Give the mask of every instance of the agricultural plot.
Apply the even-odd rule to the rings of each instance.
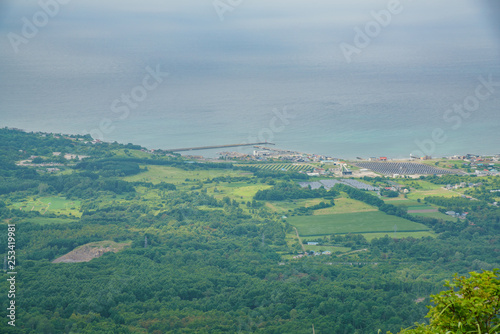
[[[248,172],[222,169],[198,170],[185,170],[173,167],[163,166],[148,165],[146,166],[141,166],[141,168],[147,167],[148,170],[139,174],[122,178],[126,181],[131,182],[150,182],[155,184],[162,182],[171,183],[177,185],[188,182],[186,179],[197,182],[197,181],[201,181],[211,178],[227,176],[242,176],[249,173]]]
[[[372,233],[379,232],[392,233],[395,231],[405,232],[422,231],[427,231],[430,229],[424,225],[420,224],[395,216],[388,215],[379,211],[373,212],[352,213],[340,214],[323,215],[309,216],[295,216],[288,219],[289,223],[293,225],[298,229],[299,233],[302,237],[307,236],[336,234],[359,233]]]
[[[428,190],[418,190],[410,192],[407,196],[409,200],[416,200],[420,198],[422,201],[425,197],[430,196],[453,197],[454,197],[462,195],[461,194],[451,190],[447,190],[443,188],[436,188],[438,189]]]
[[[419,216],[432,218],[439,219],[452,222],[454,222],[458,219],[447,215],[440,212],[427,212],[411,213],[410,211],[409,215]]]
[[[434,207],[430,205],[424,204],[420,205],[412,205],[407,207],[408,212],[417,211],[437,211],[437,208]]]
[[[412,200],[400,200],[398,201],[386,201],[386,203],[391,204],[397,206],[406,206],[409,214],[411,215],[439,219],[447,221],[456,221],[456,218],[453,218],[438,211],[436,207],[431,205],[420,203],[416,201]]]
[[[270,201],[266,202],[266,206],[272,210],[278,213],[286,213],[292,210],[297,209],[301,207],[310,207],[318,204],[322,202],[329,202],[322,198],[316,198],[314,199],[302,199],[298,200],[280,201]]]
[[[363,212],[378,211],[377,208],[356,200],[348,198],[336,198],[335,201],[335,206],[327,208],[315,210],[312,215],[322,215],[337,214],[348,213]]]
[[[64,215],[71,215],[77,217],[81,216],[80,210],[81,202],[79,201],[73,201],[60,197],[46,197],[42,198],[31,198],[21,202],[17,202],[12,205],[16,208],[25,211],[36,211],[44,214],[48,212],[53,213]]]
[[[394,231],[390,233],[366,233],[362,234],[366,240],[370,242],[372,240],[378,238],[382,238],[386,236],[386,235],[392,238],[407,238],[411,237],[417,239],[425,237],[431,237],[435,239],[436,235],[434,232],[430,231],[408,232],[400,232],[396,231],[395,233]]]
[[[226,196],[239,201],[252,201],[254,196],[259,190],[263,190],[271,188],[271,185],[261,184],[250,184],[242,182],[234,182],[230,183],[221,183],[215,186],[209,185],[208,190],[208,194],[213,195],[216,199],[221,199]],[[216,188],[218,192],[214,192]]]
[[[415,200],[410,200],[399,198],[395,199],[384,199],[384,201],[386,204],[390,204],[396,206],[417,206],[421,205],[421,203]]]
[[[259,164],[253,165],[251,166],[267,170],[276,171],[291,171],[300,172],[298,171],[309,172],[311,171],[315,168],[311,165],[307,164],[296,164],[286,163],[282,163],[280,164]]]

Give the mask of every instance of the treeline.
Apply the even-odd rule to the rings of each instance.
[[[292,211],[296,214],[301,215],[312,215],[315,210],[317,210],[332,207],[335,205],[333,198],[332,200],[331,198],[330,202],[325,202],[323,201],[315,205],[306,207],[300,207]]]
[[[447,210],[454,211],[460,213],[468,212],[467,219],[467,223],[471,222],[476,233],[484,235],[500,232],[500,209],[498,206],[494,206],[485,201],[477,200],[472,200],[465,198],[458,197],[446,198],[433,196],[435,197],[426,197],[424,201],[444,207]]]
[[[137,174],[141,172],[138,162],[129,161],[121,159],[102,159],[104,160],[90,161],[85,161],[78,163],[74,168],[78,170],[83,170],[91,172],[99,172],[103,177],[124,176],[128,176]]]
[[[300,187],[298,184],[291,182],[277,182],[271,189],[259,190],[254,197],[255,200],[265,200],[280,201],[292,199],[296,199],[319,198],[329,196],[333,198],[337,193],[334,191],[328,191],[323,187],[316,189],[311,189],[310,187],[304,188]]]

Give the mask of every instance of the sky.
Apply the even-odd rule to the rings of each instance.
[[[63,65],[89,56],[93,66],[109,67],[116,59],[137,64],[138,60],[157,59],[173,65],[196,65],[250,66],[253,70],[266,70],[268,66],[346,66],[346,59],[339,46],[344,42],[354,46],[355,28],[365,29],[367,23],[374,20],[371,13],[387,10],[390,1],[367,0],[329,1],[320,0],[310,1],[214,0],[162,1],[158,0],[134,1],[63,0],[68,4],[58,6],[57,13],[28,43],[13,47],[7,36],[8,31],[22,36],[23,17],[30,19],[41,9],[37,1],[2,0],[1,9],[2,57],[33,63],[42,55],[49,53]],[[469,0],[420,1],[393,0],[399,4],[399,13],[391,16],[390,21],[362,52],[351,57],[354,67],[365,62],[395,65],[413,62],[438,61],[447,62],[450,53],[459,53],[471,57],[467,50],[490,47],[494,31],[484,2]],[[57,0],[44,0],[40,3],[53,3]]]
[[[188,0],[182,1],[136,0],[0,0],[0,122],[33,130],[41,126],[44,130],[82,133],[98,126],[113,99],[140,83],[149,67],[161,66],[162,71],[168,72],[168,84],[151,93],[142,106],[141,115],[147,117],[155,98],[163,97],[156,104],[172,106],[168,112],[179,114],[172,122],[190,117],[190,110],[202,107],[211,112],[218,109],[220,101],[227,102],[218,120],[221,125],[239,122],[243,125],[257,118],[266,127],[272,108],[295,103],[295,97],[305,100],[327,100],[319,86],[334,80],[343,81],[333,86],[347,99],[351,95],[362,101],[382,92],[376,88],[382,83],[394,83],[402,70],[417,76],[425,69],[426,73],[438,73],[449,91],[443,98],[443,107],[468,93],[457,86],[453,91],[458,73],[465,86],[474,86],[479,74],[487,75],[491,66],[498,63],[500,40],[498,17],[493,9],[499,3],[492,0],[335,0],[287,0]],[[192,131],[197,133],[207,119],[201,118]],[[125,124],[121,133],[117,130],[113,139],[126,136]],[[275,90],[275,86],[282,86],[290,92]],[[204,104],[193,104],[193,95]],[[308,95],[300,96],[302,91],[309,87]],[[264,109],[261,114],[248,111]],[[47,114],[46,120],[40,117],[40,113]],[[377,26],[376,17],[384,23]],[[294,81],[304,82],[294,87]],[[29,29],[36,22],[35,31]]]

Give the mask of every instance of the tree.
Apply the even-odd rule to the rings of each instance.
[[[416,329],[404,330],[400,333],[409,334],[460,333],[487,333],[491,334],[500,332],[500,282],[498,274],[500,270],[496,269],[492,271],[485,271],[481,273],[471,272],[469,278],[463,277],[455,277],[451,284],[448,280],[445,285],[448,289],[436,295],[432,295],[432,300],[435,306],[431,306],[427,316],[430,320],[430,325],[418,324]]]

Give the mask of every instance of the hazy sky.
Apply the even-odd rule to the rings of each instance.
[[[143,1],[119,0],[73,0],[59,8],[56,15],[26,44],[19,44],[19,52],[15,53],[7,37],[8,31],[22,36],[23,16],[33,22],[32,16],[41,10],[35,1],[2,0],[0,30],[3,34],[0,44],[2,58],[14,58],[22,61],[33,62],[48,52],[62,62],[80,61],[84,58],[99,70],[110,66],[116,60],[135,63],[151,59],[157,59],[173,64],[204,65],[208,64],[233,65],[249,65],[254,70],[267,70],[266,66],[345,66],[345,58],[339,46],[342,42],[354,45],[355,28],[365,29],[367,23],[374,20],[370,12],[387,10],[389,1],[368,0],[326,1],[198,0],[176,1],[147,0]],[[473,0],[421,0],[417,1],[401,0],[398,14],[392,15],[389,26],[382,28],[375,38],[371,38],[370,45],[352,57],[353,64],[365,62],[395,64],[415,62],[448,62],[450,57],[468,59],[473,55],[480,56],[478,50],[490,48],[493,34],[484,6]]]

